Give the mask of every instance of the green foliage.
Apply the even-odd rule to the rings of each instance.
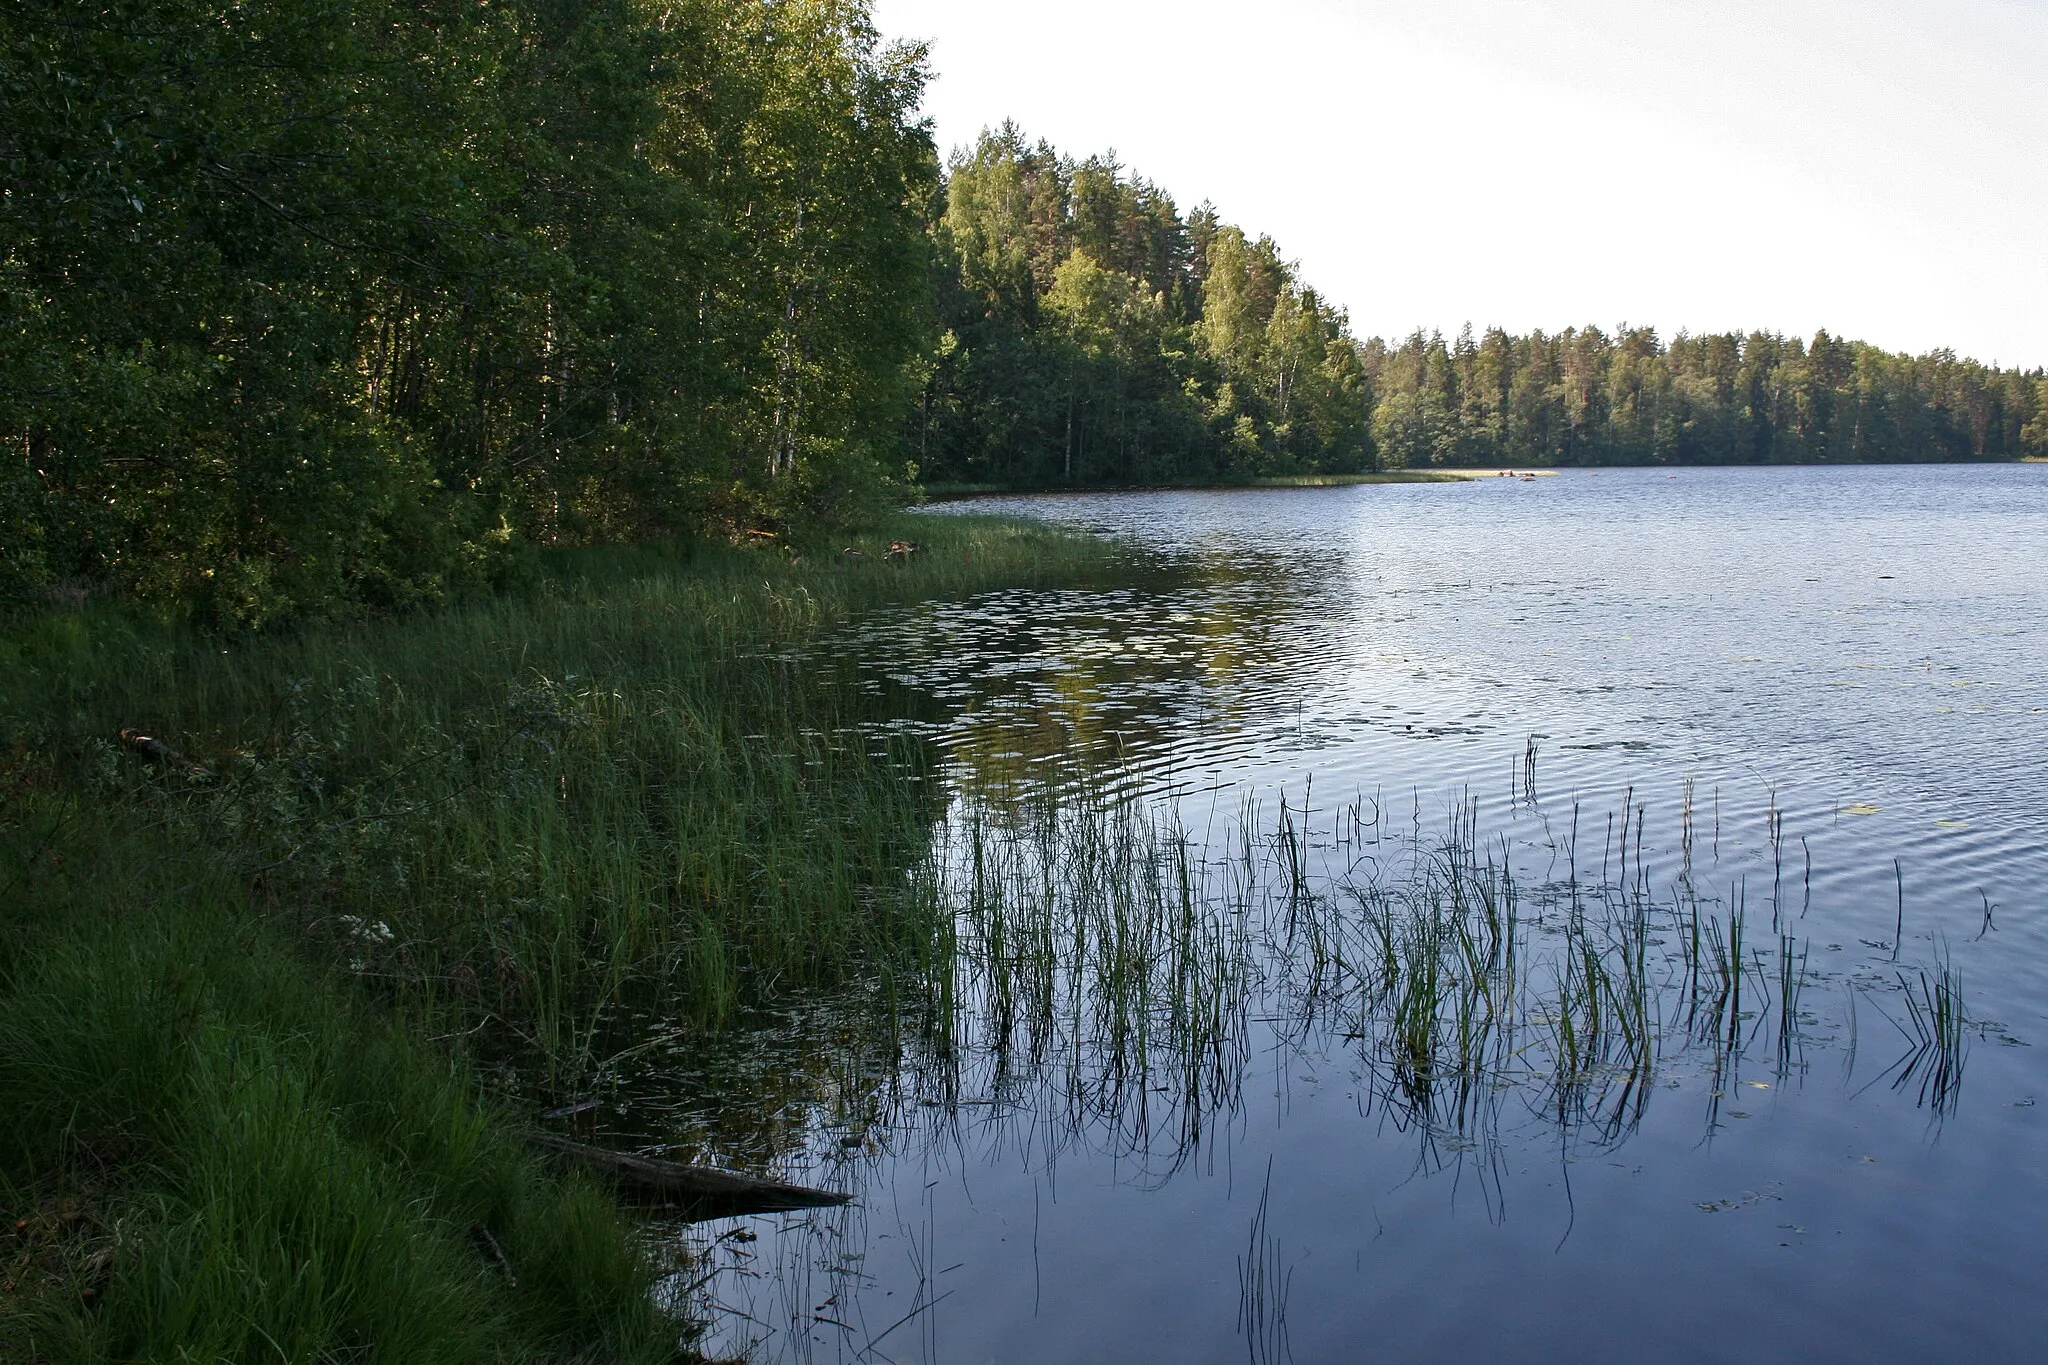
[[[2038,458],[2048,457],[2048,376],[2035,380],[2035,395],[2031,420],[2027,421],[2021,431],[2021,448],[2029,457]]]
[[[892,703],[791,656],[854,611],[1014,583],[1067,584],[1105,569],[1107,546],[1027,524],[925,516],[848,537],[588,548],[551,554],[526,589],[454,607],[231,639],[108,607],[52,612],[0,639],[0,1144],[0,1212],[30,1221],[36,1274],[0,1296],[0,1350],[26,1339],[47,1359],[271,1359],[660,1359],[680,1331],[649,1308],[651,1267],[604,1198],[533,1168],[480,1093],[469,1067],[524,1104],[605,1087],[653,1017],[668,1037],[718,1026],[740,1008],[802,987],[856,981],[910,992],[934,967],[944,930],[916,876],[933,824],[916,748],[873,738]],[[154,761],[117,736],[136,725],[177,751]],[[501,1244],[519,1283],[509,1285],[473,1225]],[[891,560],[890,541],[915,536],[919,552]]]
[[[15,895],[0,971],[0,1080],[11,1098],[0,1118],[0,1200],[16,1239],[0,1323],[7,1359],[472,1361],[678,1358],[683,1329],[652,1307],[653,1272],[630,1230],[592,1189],[550,1178],[496,1126],[461,1067],[370,1013],[300,955],[278,927],[255,921],[231,885],[130,831],[77,810],[36,832],[11,827],[1,867]],[[489,1229],[518,1278],[514,1285],[474,1227]]]
[[[2048,379],[1938,353],[1913,358],[1819,333],[1810,344],[1768,333],[1660,339],[1649,329],[1569,329],[1559,334],[1414,335],[1399,343],[1352,338],[1343,316],[1302,283],[1270,239],[1251,240],[1205,205],[1183,219],[1162,191],[1103,157],[1077,162],[1005,125],[954,156],[936,234],[941,335],[912,424],[919,468],[931,479],[962,486],[1157,483],[1484,465],[1814,462],[1989,459],[2048,453]]]
[[[515,0],[483,7],[444,0],[111,0],[83,11],[61,0],[20,0],[0,17],[0,611],[18,614],[50,594],[135,599],[215,624],[258,627],[320,612],[415,607],[505,585],[533,547],[618,543],[723,528],[851,524],[902,500],[915,477],[1003,485],[1338,475],[1386,464],[1994,457],[2043,450],[2039,377],[1832,341],[1597,333],[1363,344],[1277,251],[1100,157],[1077,162],[1004,126],[958,156],[944,182],[919,106],[926,54],[879,41],[864,0]]]
[[[929,478],[964,483],[1051,484],[1141,483],[1188,478],[1355,472],[1370,467],[1364,383],[1343,316],[1298,281],[1269,239],[1251,242],[1204,207],[1184,221],[1164,192],[1101,157],[1077,163],[1007,125],[954,158],[937,235],[941,340],[912,423],[920,470]]]
[[[900,415],[927,324],[925,215],[938,167],[915,110],[924,77],[921,50],[882,47],[856,0],[510,3],[115,0],[85,12],[56,0],[26,0],[0,17],[0,149],[10,188],[0,200],[0,425],[8,444],[0,501],[8,517],[0,586],[17,599],[62,583],[91,585],[246,625],[337,605],[404,606],[483,585],[506,538],[567,545],[662,534],[724,521],[847,516],[900,477]]]
[[[535,588],[455,608],[235,643],[111,615],[54,613],[0,645],[0,738],[46,756],[64,785],[237,877],[341,962],[444,1033],[498,1021],[476,1044],[541,1085],[575,1088],[602,1059],[605,1021],[624,1004],[708,1027],[772,988],[918,970],[932,930],[903,878],[922,856],[930,816],[916,747],[876,745],[856,728],[887,710],[868,692],[788,657],[821,629],[867,606],[1012,582],[1068,582],[1103,565],[1098,544],[1020,525],[930,517],[839,540],[705,544],[560,555]],[[116,744],[120,727],[140,725],[207,771],[155,767]],[[886,558],[889,540],[913,535],[924,547],[905,563]]]
[[[1914,358],[1818,333],[1810,344],[1773,334],[1686,336],[1665,344],[1649,329],[1624,328],[1614,337],[1592,327],[1516,337],[1494,328],[1475,340],[1469,328],[1453,343],[1419,332],[1395,348],[1375,339],[1363,347],[1363,367],[1374,397],[1373,434],[1380,460],[1390,467],[1530,465],[1831,463],[2006,459],[2048,448],[2041,415],[2048,400],[2040,374],[1991,368],[1944,351]]]

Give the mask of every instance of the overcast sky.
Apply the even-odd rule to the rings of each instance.
[[[1663,330],[1828,329],[1900,350],[1948,346],[1986,361],[2048,366],[2048,0],[1044,0],[877,0],[885,35],[930,40],[937,76],[926,103],[943,152],[1008,117],[1073,154],[1109,151],[1171,192],[1184,211],[1206,198],[1249,231],[1270,233],[1366,335],[1499,324],[1514,330],[1637,321]]]

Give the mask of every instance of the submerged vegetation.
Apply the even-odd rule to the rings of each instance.
[[[1412,1149],[1413,1172],[1470,1178],[1495,1217],[1533,1166],[1615,1157],[1653,1122],[1712,1143],[1767,1093],[1807,1089],[1837,1061],[1845,1088],[1891,1087],[1941,1125],[1956,1110],[1973,1030],[1945,949],[1926,971],[1814,957],[1805,931],[1806,887],[1797,872],[1707,884],[1669,837],[1645,839],[1646,803],[1579,846],[1580,811],[1521,805],[1498,831],[1481,828],[1476,801],[1430,815],[1363,797],[1318,806],[1307,794],[1215,808],[1213,794],[1123,782],[1124,773],[1038,764],[1039,783],[982,790],[957,802],[910,890],[944,908],[925,994],[877,1011],[861,992],[821,992],[710,1049],[720,1061],[680,1055],[634,1070],[625,1091],[662,1112],[660,1131],[704,1151],[744,1152],[825,1170],[856,1188],[875,1171],[867,1212],[806,1220],[778,1238],[769,1282],[751,1256],[706,1238],[698,1315],[772,1359],[805,1359],[821,1300],[851,1351],[884,1325],[936,1306],[947,1290],[924,1251],[912,1255],[917,1279],[884,1278],[895,1298],[876,1303],[877,1227],[916,1242],[916,1184],[941,1171],[1022,1165],[1049,1183],[1114,1175],[1117,1186],[1245,1180],[1246,1131],[1294,1072],[1326,1073],[1371,1129]],[[1273,1178],[1236,1187],[1250,1237],[1234,1245],[1241,1333],[1255,1360],[1285,1358],[1292,1266],[1270,1219]]]
[[[1809,967],[1774,813],[1769,897],[1693,884],[1690,794],[1675,879],[1648,872],[1640,806],[1594,850],[1579,848],[1577,811],[1540,850],[1497,844],[1462,807],[1433,835],[1363,799],[1317,810],[1305,799],[1213,815],[1197,834],[1187,811],[1055,764],[959,804],[945,801],[904,701],[805,649],[820,632],[869,608],[990,587],[1122,579],[1114,547],[1027,524],[927,516],[856,538],[764,538],[552,556],[522,591],[448,610],[231,639],[108,609],[50,615],[5,640],[0,715],[10,739],[0,831],[10,915],[0,936],[0,1079],[18,1099],[0,1133],[0,1188],[19,1227],[0,1323],[47,1359],[135,1359],[194,1342],[223,1359],[350,1351],[384,1359],[657,1358],[677,1352],[700,1273],[687,1256],[643,1241],[593,1189],[540,1166],[518,1133],[707,1045],[720,1027],[796,998],[852,1002],[845,1035],[820,1060],[839,1105],[873,1123],[887,1103],[986,1104],[989,1123],[1035,1114],[1054,1145],[1100,1146],[1163,1178],[1240,1108],[1255,1044],[1330,1045],[1355,1058],[1363,1096],[1436,1162],[1495,1153],[1527,1125],[1599,1149],[1629,1138],[1661,1078],[1683,1068],[1731,1082],[1748,1058],[1783,1079],[1840,1033],[1808,999],[1829,977]],[[1954,1108],[1969,1044],[1958,979],[1946,962],[1844,985],[1907,1044],[1883,1075],[1939,1115]],[[1273,1335],[1286,1280],[1253,1234],[1254,1330]],[[782,1144],[710,1141],[773,1166]],[[1536,799],[1533,742],[1521,790]]]

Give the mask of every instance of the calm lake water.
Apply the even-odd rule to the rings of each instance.
[[[994,594],[860,621],[818,661],[888,694],[943,758],[938,886],[963,915],[949,1026],[878,1034],[873,1000],[815,1000],[758,1022],[725,1053],[653,1059],[624,1122],[655,1144],[859,1192],[848,1210],[712,1223],[682,1233],[712,1257],[692,1298],[715,1318],[711,1345],[769,1361],[1702,1360],[2030,1359],[2048,1342],[2048,1162],[2048,466],[1578,472],[1466,484],[1015,498],[971,504],[1104,532],[1133,547],[1132,588]],[[1414,1010],[1425,959],[1442,967],[1423,1026]]]

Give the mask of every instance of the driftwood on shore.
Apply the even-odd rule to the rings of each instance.
[[[117,732],[120,744],[164,770],[179,770],[192,777],[205,778],[212,776],[205,767],[185,757],[162,740],[132,727],[123,727]]]
[[[587,1169],[638,1200],[687,1210],[693,1217],[704,1219],[757,1213],[782,1212],[842,1205],[851,1200],[848,1194],[810,1188],[718,1169],[626,1154],[595,1147],[550,1134],[530,1133],[531,1141],[566,1162]]]

